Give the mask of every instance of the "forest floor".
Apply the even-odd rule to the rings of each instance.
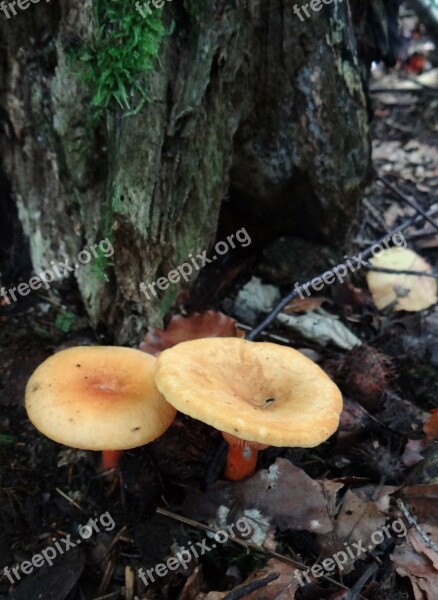
[[[256,475],[238,483],[222,481],[226,446],[219,431],[181,414],[167,432],[154,443],[123,453],[118,473],[100,474],[98,454],[65,448],[44,437],[29,423],[23,406],[26,381],[38,364],[60,348],[104,342],[91,331],[72,291],[49,297],[40,293],[10,306],[3,305],[0,319],[0,597],[16,600],[107,600],[126,599],[236,600],[244,597],[253,600],[284,598],[354,600],[359,598],[437,600],[438,594],[438,315],[436,304],[425,310],[396,310],[396,302],[414,290],[422,297],[429,295],[434,278],[409,276],[396,290],[397,299],[389,308],[377,310],[368,286],[365,269],[351,271],[343,284],[331,285],[303,300],[293,300],[260,339],[290,345],[318,363],[335,380],[345,397],[339,432],[314,449],[269,448],[260,452]],[[188,317],[173,319],[166,332],[153,331],[141,349],[155,353],[180,339],[237,334],[236,324],[245,332],[266,316],[275,301],[288,294],[294,281],[304,282],[369,247],[410,218],[412,224],[402,230],[409,247],[438,272],[438,204],[432,199],[438,187],[438,72],[423,64],[427,40],[412,35],[412,24],[406,23],[407,37],[417,50],[405,49],[396,70],[375,69],[371,84],[375,177],[366,194],[350,245],[340,250],[294,239],[276,240],[257,255],[246,259],[204,271],[190,299]],[[251,533],[242,529],[240,537],[213,544],[213,532],[238,522],[251,524]],[[170,570],[156,567],[183,549],[191,548],[190,559]],[[153,570],[155,581],[145,585],[137,575],[140,568]],[[95,517],[92,535],[80,537],[81,527]],[[50,567],[42,551],[57,547]],[[409,269],[423,271],[428,265],[417,263]],[[45,559],[25,566],[37,554]],[[430,215],[427,221],[416,208]],[[25,571],[11,569],[20,563]]]

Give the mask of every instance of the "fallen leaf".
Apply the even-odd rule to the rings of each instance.
[[[239,292],[236,298],[234,306],[234,310],[237,317],[247,324],[253,325],[261,314],[269,312],[280,299],[280,289],[274,286],[262,283],[258,277],[253,277]]]
[[[194,600],[199,597],[202,589],[205,588],[205,583],[203,575],[202,565],[198,565],[193,572],[187,579],[183,588],[179,595],[179,600]]]
[[[384,218],[385,222],[389,229],[393,229],[398,219],[403,218],[411,217],[415,213],[414,209],[408,206],[404,207],[397,203],[392,203],[390,207],[386,210],[384,214]]]
[[[411,583],[415,600],[436,600],[438,597],[438,566],[437,562],[430,559],[426,553],[427,547],[417,532],[409,530],[407,539],[402,544],[396,547],[390,557],[394,564],[397,573],[403,577],[408,577]],[[420,552],[422,548],[425,552]]]
[[[298,580],[294,576],[294,572],[295,568],[275,559],[271,559],[263,569],[253,574],[246,580],[245,584],[264,579],[270,575],[275,574],[279,577],[266,585],[245,595],[245,600],[290,600],[295,598],[295,593],[300,587]]]
[[[349,489],[344,497],[341,509],[334,523],[334,531],[328,535],[318,536],[317,540],[324,555],[330,557],[339,552],[344,552],[347,560],[343,565],[343,572],[348,573],[352,570],[356,560],[366,557],[361,546],[355,547],[356,543],[361,542],[366,552],[373,550],[376,545],[371,542],[371,535],[385,524],[388,516],[378,508],[375,502],[364,500],[360,498]],[[347,555],[345,549],[346,545],[350,546],[350,551]]]
[[[279,322],[296,331],[306,338],[314,341],[324,346],[331,343],[343,349],[348,350],[362,343],[360,339],[356,336],[335,316],[331,315],[322,309],[317,312],[310,312],[304,315],[297,316],[280,313],[277,318]]]
[[[221,528],[236,521],[243,516],[257,524],[257,537],[252,534],[252,543],[264,544],[276,526],[282,531],[289,529],[302,530],[323,534],[332,531],[332,524],[328,514],[327,501],[322,484],[312,479],[303,471],[285,459],[280,458],[267,470],[263,470],[243,481],[235,483],[217,482],[204,493],[194,490],[189,493],[183,505],[183,511],[186,516],[210,521],[216,527]]]
[[[430,524],[438,527],[438,484],[418,484],[420,485],[410,486],[403,489],[400,494],[401,497],[420,524]],[[433,541],[438,544],[438,539]]]
[[[173,346],[181,342],[195,339],[211,337],[244,337],[244,332],[237,328],[235,320],[219,312],[211,311],[207,311],[204,313],[196,313],[188,317],[184,317],[181,315],[175,315],[170,321],[166,329],[154,328],[149,331],[140,345],[139,349],[147,353],[157,356],[164,350]]]
[[[438,409],[433,409],[430,416],[428,420],[425,424],[423,430],[426,435],[426,439],[429,443],[433,441],[438,438]]]
[[[410,467],[424,460],[422,453],[425,449],[427,445],[424,438],[422,439],[409,439],[405,447],[402,457],[402,461],[405,466]]]
[[[437,302],[437,284],[434,278],[414,275],[384,273],[369,271],[367,275],[367,282],[377,309],[383,309],[390,305],[394,305],[393,310],[398,311],[403,310],[415,312],[426,309]],[[402,270],[432,273],[432,267],[421,257],[411,250],[402,248],[393,248],[383,251],[377,256],[373,257],[370,262],[374,267],[395,270]]]
[[[297,298],[293,299],[291,302],[284,307],[283,312],[287,314],[307,313],[320,307],[328,299],[324,297],[311,297],[309,298],[303,298],[305,299]]]
[[[293,600],[297,597],[295,593],[300,587],[298,580],[294,576],[295,568],[275,559],[271,559],[264,568],[250,575],[246,581],[241,586],[225,592],[211,592],[206,595],[198,596],[196,600],[221,600],[227,596],[232,592],[238,594],[240,589],[244,589],[250,584],[260,581],[262,586],[244,595],[245,600]],[[265,584],[261,583],[270,576],[277,576],[274,580]]]

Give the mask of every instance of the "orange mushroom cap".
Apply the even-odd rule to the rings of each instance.
[[[72,348],[58,352],[42,363],[30,377],[26,389],[25,404],[29,419],[38,430],[56,442],[76,448],[92,450],[123,450],[143,445],[160,436],[173,422],[176,411],[159,392],[154,381],[156,358],[138,350],[121,347],[85,346]]]
[[[205,338],[181,343],[163,352],[157,360],[156,385],[168,402],[183,413],[208,424],[221,431],[242,439],[272,446],[303,447],[314,447],[323,442],[337,430],[342,406],[342,396],[338,388],[316,364],[299,352],[290,348],[270,343],[248,341],[237,338]]]

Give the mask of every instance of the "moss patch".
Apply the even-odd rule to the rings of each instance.
[[[131,0],[93,0],[93,6],[96,23],[96,33],[93,40],[87,45],[75,51],[74,60],[76,70],[80,76],[93,89],[92,106],[99,108],[107,108],[114,100],[123,110],[131,110],[130,98],[136,89],[140,92],[141,98],[140,107],[146,98],[141,76],[155,66],[159,48],[165,33],[161,18],[162,11],[155,9],[144,18],[135,8],[135,3]]]

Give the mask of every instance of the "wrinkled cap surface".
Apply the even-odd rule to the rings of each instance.
[[[156,358],[138,350],[120,347],[84,346],[61,351],[44,361],[32,374],[26,388],[25,404],[29,419],[38,430],[56,442],[76,448],[92,450],[120,450],[136,447],[149,442],[161,435],[171,425],[177,411],[159,393],[154,380]]]
[[[163,352],[157,360],[156,383],[160,391],[175,408],[222,431],[247,440],[274,446],[303,447],[313,447],[323,442],[337,430],[342,406],[342,396],[338,388],[316,364],[299,352],[290,348],[270,343],[245,341],[237,338],[208,338],[181,343]]]

